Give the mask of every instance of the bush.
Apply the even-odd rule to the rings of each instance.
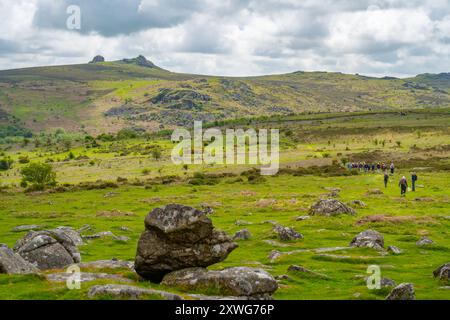
[[[0,171],[4,171],[8,170],[12,168],[13,160],[10,158],[5,158],[0,160]]]
[[[32,190],[42,190],[49,186],[56,186],[56,174],[53,170],[52,166],[48,164],[40,163],[32,163],[26,167],[21,170],[22,180],[23,183],[32,183]]]
[[[30,162],[29,158],[27,157],[29,156],[20,156],[19,159],[19,163],[24,164],[26,164]]]

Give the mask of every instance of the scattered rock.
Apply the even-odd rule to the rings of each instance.
[[[62,227],[57,227],[56,229],[50,230],[58,234],[62,233],[64,234],[71,239],[76,246],[79,246],[84,244],[83,241],[82,237],[81,237],[79,232],[70,227],[60,226]]]
[[[273,250],[269,253],[268,257],[268,261],[269,260],[272,262],[279,258],[281,255],[282,257],[282,252],[281,252],[277,250]]]
[[[280,225],[276,225],[273,227],[273,231],[277,234],[280,241],[289,241],[294,240],[303,239],[303,235],[288,227],[284,227]]]
[[[125,261],[114,259],[110,260],[102,260],[83,263],[78,264],[81,270],[85,268],[90,269],[127,269],[134,270],[134,264],[133,262]]]
[[[311,218],[310,216],[300,216],[296,218],[296,221],[302,221],[307,220]]]
[[[87,225],[83,225],[79,230],[78,228],[78,233],[80,233],[80,234],[87,231],[91,231],[92,229],[92,227],[90,225],[86,224]]]
[[[348,205],[356,207],[358,207],[362,208],[366,207],[366,205],[363,201],[359,200],[353,200],[349,202]]]
[[[112,218],[113,217],[131,217],[135,216],[135,214],[131,212],[123,212],[119,210],[113,210],[111,211],[105,211],[99,212],[95,215],[98,217]]]
[[[340,196],[340,195],[339,191],[332,191],[325,197],[330,198],[339,198]]]
[[[387,247],[388,252],[390,252],[396,255],[403,253],[401,252],[403,251],[399,248],[395,246],[388,246],[388,249]]]
[[[14,251],[28,261],[42,270],[55,269],[60,269],[79,262],[81,261],[81,256],[76,246],[71,237],[67,234],[65,230],[54,229],[35,232],[36,231],[31,231],[23,238],[17,241],[14,247]]]
[[[201,210],[207,215],[213,214],[214,213],[214,209],[211,206],[204,204],[201,205]]]
[[[383,277],[380,282],[381,287],[394,287],[396,286],[396,282],[391,279],[384,277]]]
[[[130,241],[130,238],[126,236],[115,236],[112,238],[116,241],[122,242],[126,242]]]
[[[102,197],[107,198],[113,197],[119,194],[120,193],[114,192],[109,192],[105,194],[103,194],[105,195]]]
[[[396,287],[395,287],[387,297],[386,300],[415,300],[415,294],[413,285],[409,283],[403,283]]]
[[[39,225],[21,225],[23,226],[18,226],[13,229],[12,231],[15,232],[32,231],[34,231],[41,230],[43,227]]]
[[[166,300],[184,300],[181,296],[174,294],[162,291],[150,289],[147,289],[126,285],[108,284],[110,285],[99,285],[91,287],[88,292],[88,297],[92,298],[104,296],[108,296],[117,299],[138,300],[144,298],[145,296],[156,295],[160,296]]]
[[[119,275],[103,273],[88,273],[82,272],[79,274],[79,278],[80,282],[87,282],[99,280],[111,280],[118,281],[131,282],[131,280],[123,277]],[[54,273],[46,275],[47,280],[53,282],[67,282],[67,280],[73,279],[74,275],[73,273]]]
[[[450,263],[446,263],[448,264],[445,264],[440,267],[433,272],[434,276],[435,277],[440,279],[441,280],[447,280],[447,282],[450,278]]]
[[[379,189],[370,189],[372,190],[368,190],[365,195],[367,196],[372,195],[383,195],[384,193]]]
[[[341,188],[329,187],[323,187],[323,189],[331,192],[340,192],[341,190]]]
[[[205,267],[223,261],[237,246],[226,233],[214,229],[212,222],[205,213],[194,208],[176,204],[172,204],[164,207],[155,209],[145,218],[145,225],[146,229],[139,240],[135,262],[135,268],[138,274],[147,279],[158,282],[169,272],[192,267]]]
[[[270,296],[278,289],[278,283],[270,274],[263,270],[245,267],[234,267],[218,271],[209,271],[203,268],[193,268],[175,271],[166,275],[162,282],[163,285],[174,286],[185,291],[197,291],[202,290],[209,291],[213,290],[224,296],[241,296],[252,297],[258,299],[264,297]]]
[[[278,281],[286,280],[287,281],[292,281],[292,278],[287,275],[277,275],[279,276],[275,276],[275,279]]]
[[[30,263],[25,260],[19,255],[13,252],[10,248],[3,244],[0,244],[0,274],[30,274],[37,273],[40,271]]]
[[[327,279],[328,277],[326,275],[312,271],[304,267],[297,265],[290,265],[287,270],[288,272],[301,273],[307,274],[311,276]]]
[[[335,199],[321,199],[310,208],[310,215],[316,215],[333,216],[342,214],[357,215],[354,209]]]
[[[233,238],[235,240],[247,240],[251,238],[251,234],[249,230],[248,229],[244,229],[237,232],[236,233]]]
[[[235,223],[236,226],[251,225],[252,225],[252,223],[244,220],[237,220]]]
[[[118,229],[121,231],[127,232],[131,232],[132,230],[129,228],[125,226],[122,226]]]
[[[365,247],[372,248],[378,250],[383,250],[384,248],[384,239],[382,235],[378,232],[374,230],[367,230],[360,233],[354,238],[353,239],[350,244],[350,247]]]
[[[434,241],[430,239],[427,237],[423,237],[418,241],[417,240],[416,245],[419,246],[425,246],[434,244]]]
[[[117,237],[110,231],[104,231],[91,235],[83,235],[82,238],[88,240],[103,238],[108,237],[113,237],[111,238]]]
[[[420,202],[433,202],[434,200],[433,198],[421,197],[417,198],[415,198],[415,201]]]

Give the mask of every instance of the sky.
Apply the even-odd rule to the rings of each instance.
[[[109,61],[143,55],[159,66],[172,71],[213,75],[241,76],[285,73],[297,71],[324,71],[381,76],[405,77],[423,73],[450,72],[450,0],[445,0],[0,0],[0,70],[36,66],[86,63],[96,55],[101,54]],[[72,10],[74,5],[80,9],[79,16]]]

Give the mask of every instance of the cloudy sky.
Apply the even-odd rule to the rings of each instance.
[[[450,1],[445,0],[83,0],[0,0],[0,69],[45,65],[70,64],[88,62],[95,54],[101,54],[109,61],[143,54],[159,66],[174,71],[194,73],[224,75],[252,75],[319,70],[382,76],[408,76],[426,72],[435,73],[450,71]],[[67,28],[67,8],[71,5],[78,5],[81,10],[81,30],[71,30]]]

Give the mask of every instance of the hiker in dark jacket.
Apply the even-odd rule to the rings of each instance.
[[[395,168],[393,161],[390,166],[390,170],[392,175],[394,174]]]
[[[389,179],[389,175],[387,171],[385,171],[384,176],[384,183],[386,189],[387,187],[387,186]]]
[[[412,191],[415,191],[415,186],[416,182],[418,179],[418,177],[416,173],[414,171],[412,174]]]
[[[408,186],[407,180],[405,176],[404,176],[400,179],[399,184],[399,185],[401,189],[401,196],[405,196],[406,194],[406,193]]]

